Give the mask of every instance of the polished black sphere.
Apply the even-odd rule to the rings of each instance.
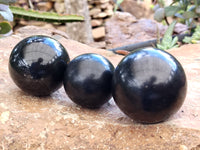
[[[102,56],[97,54],[93,54],[89,53],[90,54],[84,54],[79,56],[75,58],[69,63],[64,76],[64,87],[66,92],[71,100],[77,104],[83,107],[88,108],[98,108],[105,103],[111,98],[111,92],[112,80],[114,69],[113,65],[105,58]]]
[[[124,113],[137,122],[146,123],[157,123],[165,120],[178,111],[182,105],[184,101],[186,95],[187,85],[186,76],[182,67],[180,63],[173,56],[168,53],[161,50],[153,49],[149,48],[136,51],[128,55],[121,61],[117,67],[113,76],[113,88],[112,92],[115,102]]]
[[[20,42],[16,45],[11,53],[9,61],[9,69],[10,75],[13,80],[19,88],[28,93],[32,95],[39,96],[46,96],[59,89],[62,85],[63,78],[69,58],[68,54],[63,46],[57,41],[51,38],[46,36],[42,36],[38,35],[39,36],[34,36],[26,38]]]

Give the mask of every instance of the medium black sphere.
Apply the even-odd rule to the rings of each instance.
[[[112,91],[115,102],[124,113],[137,122],[146,123],[157,123],[165,120],[173,114],[177,112],[182,105],[184,101],[186,95],[187,85],[186,76],[182,67],[180,63],[171,55],[161,50],[153,49],[148,48],[136,51],[128,55],[121,61],[117,67],[113,76],[113,82]]]
[[[34,36],[26,38],[20,42],[16,45],[11,53],[9,61],[9,69],[10,75],[13,80],[19,88],[28,93],[32,95],[39,96],[46,96],[59,89],[62,85],[63,78],[69,58],[68,54],[63,46],[57,41],[51,38],[46,36],[42,36],[38,35],[39,36]]]
[[[69,63],[64,76],[64,87],[66,92],[71,100],[77,104],[83,107],[88,108],[98,108],[109,100],[111,97],[112,75],[113,77],[114,68],[112,64],[104,57],[100,55],[96,54],[88,53],[90,54],[84,54],[79,56],[75,58]]]

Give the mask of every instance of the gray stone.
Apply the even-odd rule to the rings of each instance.
[[[88,10],[87,0],[79,0],[81,1],[73,0],[65,0],[66,13],[69,14],[73,14],[80,15],[84,16],[85,21],[83,22],[67,23],[66,26],[66,32],[69,36],[71,39],[76,40],[80,42],[87,43],[93,42],[92,31],[91,25],[90,23],[89,8]]]

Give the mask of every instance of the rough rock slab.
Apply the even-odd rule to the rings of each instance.
[[[141,19],[137,20],[134,16],[129,13],[125,12],[116,12],[111,18],[106,21],[105,25],[106,33],[106,37],[105,37],[107,45],[107,49],[112,48],[120,47],[125,45],[132,44],[145,41],[150,40],[156,39],[158,36],[158,29],[160,32],[160,36],[161,38],[164,34],[167,28],[167,27],[150,19]]]
[[[31,96],[19,90],[9,77],[8,69],[7,65],[9,56],[12,49],[20,40],[26,36],[33,34],[43,34],[52,36],[53,31],[27,27],[20,31],[15,35],[0,40],[0,149],[7,150],[30,150],[45,150],[43,149],[61,150],[137,150],[197,150],[200,144],[200,68],[200,45],[186,45],[180,48],[171,50],[170,51],[182,64],[186,72],[188,81],[188,92],[185,102],[179,112],[168,120],[162,123],[150,125],[144,125],[133,122],[120,111],[112,100],[100,109],[96,110],[90,110],[81,108],[70,101],[62,88],[48,97],[39,98]],[[61,37],[63,36],[54,35],[67,49],[71,58],[72,58],[82,53],[93,52],[101,54],[105,56],[116,66],[122,57],[101,49],[95,49],[86,45]]]
[[[149,6],[153,3],[149,0],[141,1],[127,0],[123,0],[123,1],[120,6],[124,12],[128,12],[132,14],[134,16],[139,19],[140,18],[148,18],[152,17],[153,12]]]

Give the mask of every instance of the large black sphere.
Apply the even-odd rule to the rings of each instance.
[[[51,38],[46,36],[42,36],[38,35],[39,36],[35,36],[29,37],[23,40],[16,45],[11,53],[9,61],[9,70],[11,77],[18,87],[24,91],[32,95],[39,96],[45,96],[50,94],[60,88],[62,85],[63,78],[69,58],[68,54],[63,46],[57,41]]]
[[[113,82],[112,91],[115,102],[124,113],[137,122],[146,123],[157,123],[163,121],[179,110],[183,103],[186,95],[187,83],[185,74],[183,69],[180,63],[171,55],[166,52],[160,50],[154,49],[145,49],[136,51],[128,55],[120,62],[115,71],[113,78]]]
[[[102,56],[97,54],[93,54],[89,53],[90,54],[84,54],[79,56],[75,58],[69,63],[64,76],[64,87],[66,92],[72,101],[79,105],[83,107],[90,108],[97,108],[99,107],[108,101],[111,97],[112,75],[113,77],[114,68],[112,64],[105,58]]]

